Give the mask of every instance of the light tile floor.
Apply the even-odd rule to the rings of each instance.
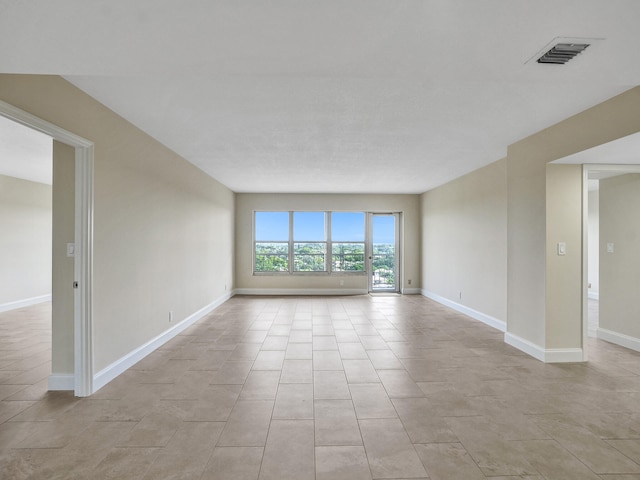
[[[589,339],[589,364],[544,364],[504,344],[502,333],[420,296],[297,298],[235,297],[89,398],[79,399],[69,393],[45,391],[50,367],[50,306],[46,304],[0,314],[0,476],[3,480],[42,479],[356,480],[365,479],[396,479],[473,480],[477,479],[640,480],[640,354],[594,339]]]

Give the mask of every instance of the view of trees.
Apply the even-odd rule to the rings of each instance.
[[[289,265],[288,244],[282,243],[256,243],[256,272],[289,272]],[[295,243],[293,254],[293,270],[297,272],[319,272],[326,271],[326,243]],[[353,244],[349,243],[341,244],[332,245],[332,271],[336,272],[343,271],[364,271],[364,244],[359,243]]]
[[[395,247],[391,244],[373,244],[372,272],[374,286],[383,288],[388,285],[392,289],[395,285]]]
[[[319,272],[326,271],[325,256],[326,243],[296,243],[294,246],[294,271],[301,272]]]
[[[364,254],[364,243],[334,243],[332,246],[332,271],[336,272],[345,271],[365,271]]]
[[[289,272],[289,266],[288,243],[256,243],[255,262],[255,266],[256,272]]]
[[[257,272],[289,272],[289,243],[270,242],[272,243],[256,243],[255,267]],[[331,263],[333,272],[365,272],[365,262],[364,243],[333,243],[332,248],[332,256]],[[293,272],[321,272],[326,271],[326,243],[295,243],[293,254]],[[374,244],[373,249],[372,272],[375,287],[382,287],[386,285],[395,286],[395,249],[393,244]]]

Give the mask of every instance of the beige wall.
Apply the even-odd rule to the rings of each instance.
[[[74,370],[74,291],[72,286],[74,279],[74,257],[67,257],[66,244],[74,242],[75,175],[75,148],[57,142],[53,142],[53,217],[52,260],[53,269],[52,278],[52,374],[57,375],[73,374]]]
[[[625,174],[600,181],[600,328],[631,337],[640,343],[640,304],[637,299],[640,288],[640,207],[640,174]],[[614,253],[607,252],[607,243],[613,243]]]
[[[232,289],[234,193],[60,77],[50,76],[0,75],[0,99],[95,143],[94,274],[94,366],[96,373],[170,328],[169,311],[174,311],[174,324],[224,296]]]
[[[51,294],[51,231],[52,221],[51,186],[12,177],[0,175],[0,307],[9,304]]]
[[[582,339],[582,175],[580,166],[548,164],[563,157],[640,131],[640,86],[622,94],[509,146],[506,160],[502,160],[422,195],[422,289],[478,312],[507,322],[507,341],[545,360],[562,361],[576,359],[581,355]],[[486,256],[486,265],[469,253],[470,244],[480,245],[478,257]],[[567,255],[560,257],[556,254],[558,241],[567,243]],[[483,282],[483,277],[491,272],[491,282]]]
[[[421,195],[422,229],[422,286],[423,290],[482,313],[502,322],[506,322],[507,286],[507,209],[506,158]]]
[[[597,298],[599,294],[599,190],[594,190],[588,192],[588,282],[591,286],[589,289],[589,294]]]
[[[402,212],[402,246],[401,269],[403,281],[403,288],[420,288],[420,264],[419,195],[363,195],[269,194],[245,194],[241,193],[236,195],[236,258],[235,263],[236,289],[367,289],[367,277],[363,275],[280,275],[254,276],[252,262],[252,244],[253,212],[257,210],[288,211],[292,210],[311,211],[354,211],[377,212]],[[340,286],[340,279],[344,284]]]
[[[582,165],[568,165],[548,164],[547,169],[546,192],[546,271],[545,288],[546,308],[545,341],[544,345],[546,349],[578,349],[582,348],[582,212]],[[566,247],[564,256],[558,254],[558,243],[564,243]]]
[[[554,221],[547,221],[547,215],[564,208],[553,200],[556,196],[548,198],[546,190],[547,173],[546,164],[563,157],[640,131],[640,86],[628,91],[508,147],[508,333],[541,348],[556,348],[559,344],[564,348],[572,348],[573,340],[563,338],[556,341],[547,335],[547,329],[554,330],[557,317],[546,318],[547,238],[561,238],[560,232],[546,231],[547,227],[559,224]],[[579,275],[555,291],[551,300],[555,311],[570,312],[570,317],[562,320],[572,325],[581,323],[581,307],[561,304],[575,302],[575,284],[581,281]],[[563,265],[569,270],[576,271],[575,261],[571,260]],[[581,246],[567,243],[567,248],[572,250]],[[573,231],[567,235],[577,238]]]

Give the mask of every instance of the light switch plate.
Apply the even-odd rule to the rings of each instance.
[[[557,254],[558,256],[562,256],[566,255],[566,243],[564,242],[559,242],[557,245]]]
[[[67,257],[74,257],[75,255],[75,244],[73,243],[68,243],[66,244],[67,248]]]
[[[607,253],[614,253],[614,243],[607,243],[606,245],[606,249]]]

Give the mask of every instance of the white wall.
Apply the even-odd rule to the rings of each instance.
[[[625,174],[600,181],[600,284],[599,337],[640,350],[640,304],[637,299],[640,288],[640,213],[640,174]],[[607,243],[612,243],[614,248],[612,253],[607,251]]]
[[[588,282],[590,285],[588,292],[590,298],[599,299],[599,190],[593,190],[588,192]]]
[[[471,309],[493,319],[495,323],[504,325],[507,319],[507,208],[506,158],[471,173],[422,195],[421,200],[422,224],[422,286],[424,294]]]
[[[415,289],[419,291],[420,286],[419,195],[369,195],[291,194],[256,194],[238,193],[236,197],[236,230],[235,287],[242,293],[261,293],[267,290],[281,289],[290,290],[296,289],[319,290],[367,291],[367,276],[350,274],[342,275],[253,275],[252,255],[253,243],[252,233],[253,219],[253,212],[258,210],[287,211],[293,210],[310,211],[353,211],[376,212],[402,212],[401,272],[403,289]]]
[[[30,300],[51,294],[51,266],[52,190],[50,185],[32,182],[26,180],[0,175],[0,311],[21,306]]]

